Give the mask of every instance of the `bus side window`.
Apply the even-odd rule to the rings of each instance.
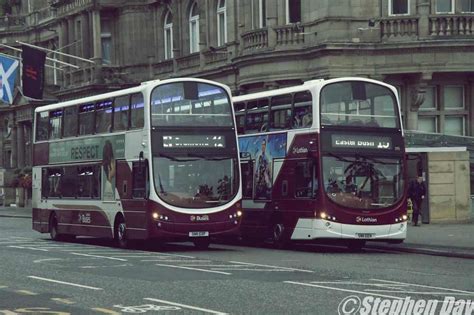
[[[138,93],[131,96],[131,123],[130,127],[133,129],[134,128],[143,128],[144,124],[144,102],[142,93]]]
[[[79,110],[79,135],[84,135],[93,134],[95,128],[94,117],[95,104],[91,103],[90,104],[86,104],[80,105]]]
[[[306,128],[311,127],[312,123],[312,99],[310,91],[301,92],[295,93],[294,98],[294,109],[293,128]]]
[[[64,120],[63,133],[63,137],[73,137],[77,135],[78,117],[78,107],[76,106],[72,106],[70,107],[66,107],[64,110]]]
[[[148,168],[148,163],[147,159],[142,161],[132,162],[132,173],[133,171],[132,180],[132,199],[146,199],[148,198],[150,183],[149,185]]]
[[[260,99],[255,101],[251,101],[247,103],[246,128],[246,133],[253,133],[264,132],[268,130],[268,99]]]
[[[36,126],[36,141],[41,141],[48,140],[49,130],[49,114],[46,110],[45,112],[41,112],[37,113]]]
[[[113,106],[114,107],[113,114],[114,115],[113,122],[114,125],[113,128],[114,131],[128,130],[129,120],[130,97],[130,96],[126,95],[127,96],[122,96],[115,99]]]
[[[50,125],[49,132],[50,130],[49,139],[57,139],[61,138],[62,122],[63,112],[62,108],[57,110],[51,111],[49,113],[49,123]]]
[[[97,133],[101,133],[110,132],[112,129],[112,100],[103,100],[96,103],[96,111],[95,128],[95,132]]]
[[[271,99],[271,115],[270,130],[277,130],[290,129],[291,125],[292,100],[291,94],[282,95],[276,96]]]
[[[236,118],[237,130],[238,134],[244,134],[245,132],[245,103],[243,102],[239,102],[241,103],[235,103],[234,105],[234,109]]]
[[[41,195],[42,199],[46,199],[49,197],[50,185],[49,181],[48,170],[47,168],[43,168],[42,170],[42,174],[41,183],[42,181],[41,188]]]
[[[308,160],[304,161],[297,161],[295,169],[295,181],[296,185],[295,190],[295,198],[314,198],[318,189],[318,182],[317,173],[315,165],[312,160]]]

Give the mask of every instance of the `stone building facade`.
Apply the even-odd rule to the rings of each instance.
[[[408,145],[415,147],[448,146],[465,147],[470,153],[471,184],[474,177],[474,15],[473,0],[189,0],[134,0],[124,1],[102,0],[23,0],[14,2],[11,13],[0,20],[0,36],[2,44],[19,48],[18,40],[51,49],[49,56],[71,64],[75,67],[48,60],[45,101],[30,101],[17,92],[14,106],[2,106],[0,113],[0,147],[4,153],[0,158],[0,165],[9,170],[31,165],[31,139],[32,113],[35,106],[59,100],[65,100],[127,87],[149,79],[188,76],[202,77],[226,84],[237,94],[298,84],[310,79],[346,76],[363,76],[385,81],[396,86],[400,94]],[[18,52],[1,45],[0,52],[18,56]],[[88,60],[67,57],[59,53],[71,54]]]

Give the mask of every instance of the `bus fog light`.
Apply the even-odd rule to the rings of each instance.
[[[237,225],[238,223],[238,221],[234,221],[234,224]]]
[[[229,218],[232,219],[234,217],[231,215],[229,215]]]
[[[169,218],[166,216],[164,218],[167,222]]]
[[[395,218],[395,222],[398,222],[399,221],[398,218]]]

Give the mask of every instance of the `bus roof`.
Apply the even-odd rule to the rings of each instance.
[[[299,85],[270,90],[253,93],[246,94],[233,97],[233,102],[237,102],[244,101],[251,99],[267,97],[288,93],[304,91],[308,90],[310,88],[319,87],[327,84],[346,81],[364,81],[382,85],[394,89],[393,86],[384,82],[362,77],[339,77],[341,78],[327,79],[317,79],[306,81],[303,84]]]
[[[142,92],[148,89],[151,89],[158,85],[176,82],[187,81],[194,81],[204,83],[208,83],[219,86],[226,90],[230,96],[230,91],[229,87],[223,84],[214,81],[198,78],[194,78],[187,77],[183,78],[177,78],[162,80],[157,79],[143,82],[137,86],[118,90],[106,93],[94,95],[77,99],[70,100],[62,102],[40,106],[35,109],[35,113],[53,110],[74,105],[92,102],[104,99],[119,97],[117,96],[132,94]]]

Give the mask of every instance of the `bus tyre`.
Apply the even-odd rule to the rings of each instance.
[[[365,246],[366,242],[365,240],[352,240],[348,242],[347,245],[346,245],[349,250],[357,252],[361,251],[364,246]]]
[[[55,241],[59,241],[61,240],[61,236],[58,231],[58,224],[57,219],[55,214],[54,213],[50,216],[49,225],[49,230],[51,239]]]
[[[282,249],[288,247],[289,243],[289,241],[286,235],[284,225],[281,223],[277,223],[273,225],[272,234],[272,242],[275,247]]]
[[[210,243],[210,239],[208,238],[201,238],[193,240],[194,245],[197,249],[202,250],[207,249],[209,247]]]
[[[116,220],[114,231],[114,236],[115,242],[117,247],[124,249],[128,247],[129,243],[127,239],[126,223],[125,222],[122,216],[118,216]]]

